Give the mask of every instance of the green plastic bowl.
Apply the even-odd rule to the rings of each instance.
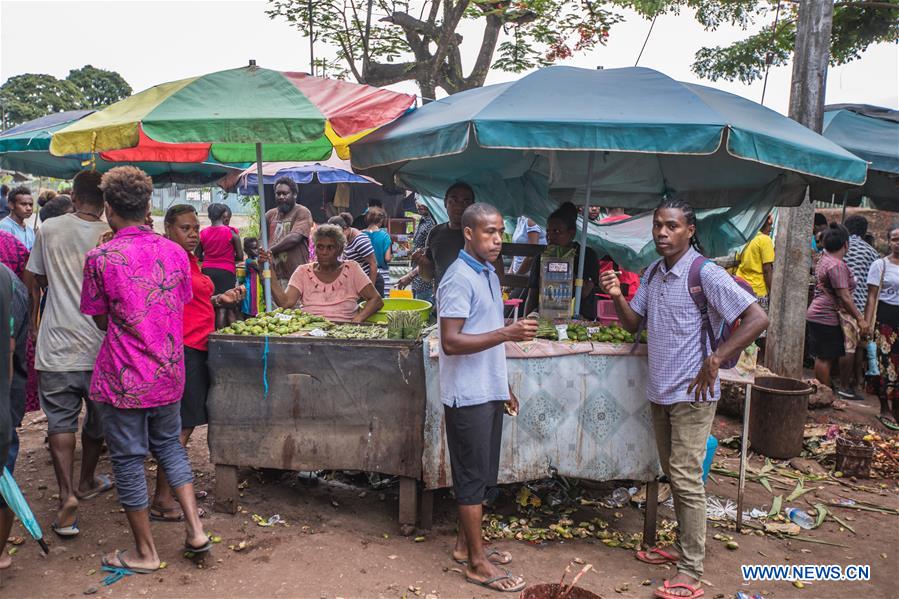
[[[427,323],[429,319],[432,308],[432,304],[427,301],[414,299],[396,298],[384,298],[384,305],[380,310],[367,319],[367,322],[383,323],[387,323],[387,312],[404,311],[416,311],[420,313],[422,318],[423,323]],[[364,307],[365,302],[361,302],[360,307]]]

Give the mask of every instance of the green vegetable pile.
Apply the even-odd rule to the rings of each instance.
[[[635,335],[627,331],[618,325],[603,326],[598,324],[579,322],[571,322],[566,325],[566,333],[569,341],[580,342],[632,343],[636,340]],[[552,340],[558,340],[558,332],[552,321],[545,319],[539,319],[536,338]],[[647,340],[647,334],[645,330],[641,334],[640,341],[645,344]]]
[[[418,339],[423,325],[421,313],[414,311],[391,311],[387,313],[387,339]]]
[[[251,336],[284,336],[306,330],[311,330],[316,328],[327,329],[334,325],[322,317],[309,314],[297,309],[287,309],[279,308],[273,311],[242,321],[236,321],[231,325],[217,331],[217,334]]]
[[[388,334],[387,328],[381,325],[364,326],[360,325],[344,324],[346,325],[335,325],[326,331],[329,338],[346,339],[382,339],[387,338]]]
[[[629,332],[617,325],[601,326],[599,331],[593,333],[590,337],[591,341],[599,342],[622,343],[632,343],[636,340],[634,334]],[[640,341],[645,344],[647,340],[647,332],[644,330],[641,335]]]
[[[558,340],[557,330],[551,321],[547,319],[539,319],[538,324],[538,328],[536,334],[537,338],[553,340]]]

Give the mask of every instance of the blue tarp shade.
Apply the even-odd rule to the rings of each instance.
[[[753,237],[767,212],[775,206],[799,205],[809,184],[829,181],[845,187],[865,182],[866,163],[832,142],[780,114],[746,99],[711,88],[679,82],[646,68],[594,70],[552,66],[530,74],[517,81],[466,91],[430,103],[351,145],[354,171],[420,192],[436,209],[449,185],[462,179],[474,187],[477,199],[496,205],[508,219],[525,214],[542,224],[562,200],[583,204],[587,180],[587,156],[593,152],[592,205],[625,207],[632,212],[650,211],[666,195],[676,194],[703,211],[700,234],[710,255],[727,253]],[[631,269],[647,264],[650,229],[647,223],[644,235],[617,237],[622,228],[588,226],[589,244]]]
[[[825,108],[823,135],[837,144],[870,163],[867,181],[861,190],[849,194],[849,204],[857,204],[861,196],[868,196],[877,208],[899,211],[899,111],[878,107],[863,105],[843,104],[830,106]]]
[[[431,103],[353,144],[353,169],[383,180],[396,176],[404,184],[424,180],[491,180],[501,173],[504,184],[529,172],[546,179],[548,188],[583,188],[586,170],[583,150],[602,151],[607,168],[593,176],[599,202],[607,192],[619,196],[618,205],[647,207],[668,191],[692,195],[693,204],[724,206],[719,189],[760,188],[782,174],[788,175],[787,189],[819,178],[857,186],[865,181],[865,165],[853,155],[797,123],[744,98],[703,86],[681,83],[648,68],[630,68],[595,71],[570,67],[551,67],[534,72],[517,81],[466,91]],[[627,174],[608,182],[609,171],[617,172],[626,164]],[[574,173],[564,168],[574,161],[584,166]],[[796,203],[800,194],[794,194],[782,203]],[[479,150],[490,150],[491,159]]]
[[[321,164],[312,164],[282,169],[271,175],[264,175],[264,183],[268,185],[272,184],[279,178],[283,176],[289,177],[298,184],[308,184],[317,179],[317,183],[324,184],[350,183],[371,184],[371,180],[348,171]],[[238,190],[241,195],[258,195],[257,181],[259,176],[251,172],[246,178],[246,184],[238,186]]]

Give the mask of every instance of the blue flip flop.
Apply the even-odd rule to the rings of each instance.
[[[71,526],[61,527],[55,522],[51,524],[51,528],[56,535],[63,539],[72,538],[80,534],[80,530],[78,527],[77,517],[75,521]]]

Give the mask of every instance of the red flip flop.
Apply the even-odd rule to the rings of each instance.
[[[646,551],[638,551],[635,556],[639,561],[650,564],[655,565],[670,563],[677,563],[679,559],[670,553],[658,547],[653,547]],[[650,557],[652,553],[661,557],[656,558]]]
[[[686,583],[670,583],[668,580],[664,580],[663,589],[656,588],[655,593],[655,597],[659,599],[697,599],[704,596],[704,589],[690,585]],[[674,589],[676,588],[684,589],[692,593],[689,595],[677,595],[666,592],[670,589]]]

